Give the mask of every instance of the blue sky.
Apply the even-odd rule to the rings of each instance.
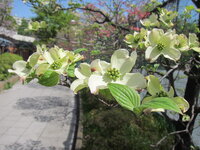
[[[31,11],[31,7],[26,4],[23,3],[22,0],[14,0],[12,14],[14,16],[25,18],[30,18],[35,16],[33,12]],[[68,0],[61,0],[61,3],[64,5],[66,5],[66,1]]]
[[[23,17],[28,18],[34,17],[34,13],[32,12],[30,7],[23,3],[22,0],[14,0],[13,6],[12,15],[19,17]]]
[[[27,6],[27,4],[25,4],[21,1],[23,0],[14,0],[12,14],[14,16],[20,17],[25,18],[23,17],[28,18],[30,18],[35,16],[33,12],[31,11],[31,7]],[[190,5],[193,3],[191,2],[187,0],[188,1],[182,0],[181,1],[180,6],[186,5]],[[62,0],[61,2],[66,4],[66,1],[68,0]],[[92,0],[94,2],[96,0]],[[90,0],[88,0],[90,1],[92,1]]]

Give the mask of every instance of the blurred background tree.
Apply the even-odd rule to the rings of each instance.
[[[12,4],[13,0],[1,0],[0,3],[0,25],[1,27],[5,27],[9,29],[14,29],[16,26],[16,22],[14,18],[13,17],[12,15],[11,17]]]

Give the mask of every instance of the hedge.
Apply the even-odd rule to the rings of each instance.
[[[11,69],[14,62],[18,60],[22,60],[22,57],[18,55],[9,53],[4,53],[0,55],[0,81],[4,81],[5,80],[12,75],[8,72],[8,69]]]

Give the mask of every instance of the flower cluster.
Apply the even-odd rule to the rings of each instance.
[[[59,75],[68,75],[68,70],[70,67],[72,65],[83,58],[84,57],[79,54],[74,54],[74,53],[70,51],[64,50],[56,46],[52,48],[48,48],[44,45],[40,46],[37,46],[37,51],[31,55],[27,61],[18,61],[13,64],[13,70],[10,69],[9,72],[17,74],[19,76],[28,82],[35,78],[40,79],[38,80],[47,79],[42,76],[49,76],[53,78],[55,75],[59,80]],[[53,84],[49,86],[53,86],[55,84],[51,83]],[[57,82],[54,83],[57,84]]]
[[[158,78],[152,75],[150,75],[146,77],[147,81],[148,81],[147,84],[147,89],[148,93],[152,96],[148,96],[144,98],[142,102],[143,104],[148,102],[152,100],[153,99],[160,97],[167,97],[174,101],[176,103],[183,113],[185,113],[189,108],[189,103],[182,97],[174,97],[174,89],[171,87],[169,91],[165,91],[164,87],[160,84],[160,82]],[[164,109],[160,109],[161,108],[157,109],[153,109],[150,111],[164,111]]]
[[[177,13],[172,11],[168,11],[167,9],[160,9],[160,15],[158,20],[158,15],[154,13],[153,13],[147,18],[140,21],[142,25],[146,27],[147,28],[156,27],[160,27],[167,28],[172,27],[175,25],[172,22],[175,18],[177,15]]]
[[[53,86],[58,84],[60,80],[60,75],[69,76],[71,71],[73,70],[75,75],[78,78],[71,83],[71,89],[76,93],[82,89],[88,87],[92,94],[99,94],[99,90],[109,89],[111,93],[120,105],[132,111],[136,109],[146,110],[151,111],[162,111],[166,109],[172,110],[181,114],[187,111],[189,107],[189,105],[185,99],[181,97],[174,97],[174,93],[173,88],[168,92],[164,90],[160,83],[159,79],[154,76],[150,75],[145,78],[142,74],[138,73],[132,73],[132,69],[135,64],[137,57],[136,51],[133,51],[129,56],[129,51],[125,49],[120,49],[115,51],[111,58],[110,63],[103,61],[99,59],[93,60],[90,64],[84,63],[80,64],[79,68],[74,68],[77,61],[81,60],[82,58],[81,54],[76,54],[70,51],[67,51],[55,46],[49,49],[45,45],[37,46],[37,51],[30,56],[27,62],[25,61],[19,61],[15,62],[13,66],[14,70],[9,70],[9,72],[15,73],[24,79],[25,82],[29,82],[36,78],[41,85],[49,86]],[[147,88],[148,93],[151,95],[144,98],[141,104],[140,95],[136,92],[140,90]],[[157,49],[161,51],[165,46],[160,43]],[[195,43],[191,46],[195,47]]]
[[[88,86],[92,94],[98,94],[99,90],[102,89],[106,89],[109,82],[110,83],[117,83],[129,86],[130,87],[137,90],[142,89],[146,87],[146,81],[143,75],[139,73],[130,73],[135,63],[137,57],[137,53],[133,51],[129,57],[129,51],[124,49],[120,49],[115,51],[111,58],[111,62],[109,63],[102,61],[98,59],[92,61],[91,64],[84,63],[80,64],[80,67],[75,69],[75,74],[78,79],[77,79],[72,83],[71,88],[76,94],[79,90],[80,90]]]
[[[28,27],[28,30],[31,30],[36,31],[42,28],[46,28],[47,26],[46,22],[44,21],[39,22],[37,21],[33,21],[35,22],[31,22]]]
[[[141,45],[146,49],[145,54],[146,61],[147,60],[151,62],[155,62],[160,55],[162,55],[166,58],[174,61],[178,61],[180,59],[181,53],[181,52],[186,51],[193,50],[199,53],[200,53],[200,47],[196,34],[190,32],[189,37],[188,37],[183,34],[177,34],[176,35],[175,30],[169,30],[166,32],[162,29],[155,28],[150,31],[143,29],[139,32],[134,32],[134,34],[130,34],[126,35],[125,40],[126,43],[129,44],[129,47],[134,48],[136,48]]]

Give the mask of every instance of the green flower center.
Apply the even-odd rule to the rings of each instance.
[[[194,44],[190,44],[190,48],[192,48],[196,46]]]
[[[54,62],[51,66],[52,69],[56,70],[61,68],[62,64],[61,62]]]
[[[138,43],[140,39],[140,37],[136,36],[135,37],[133,41],[134,43]]]
[[[175,48],[182,48],[184,46],[180,43],[178,44],[177,45],[176,43]]]
[[[111,68],[109,69],[108,69],[106,73],[110,79],[111,79],[115,81],[120,77],[120,74],[119,70],[118,70],[115,68]]]
[[[156,96],[159,97],[168,97],[167,93],[163,91],[158,92],[160,93],[156,93]]]
[[[162,51],[165,47],[165,45],[161,43],[158,43],[157,45],[157,49],[160,51]]]

